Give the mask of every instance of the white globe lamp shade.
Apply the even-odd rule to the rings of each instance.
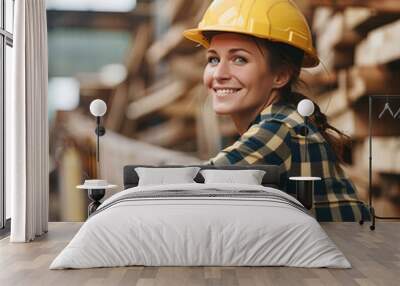
[[[101,117],[102,116],[106,113],[107,109],[107,105],[106,104],[103,100],[97,99],[95,100],[93,100],[90,105],[90,110],[91,114],[97,117]]]
[[[297,110],[300,115],[304,117],[309,116],[311,116],[314,112],[314,105],[312,101],[308,99],[303,99],[298,103]]]

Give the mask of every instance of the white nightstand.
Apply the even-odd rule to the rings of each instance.
[[[106,182],[108,181],[102,180],[85,180],[85,184],[77,186],[77,189],[83,189],[87,190],[89,199],[91,200],[91,202],[88,207],[88,216],[89,216],[101,205],[100,201],[104,196],[107,189],[112,189],[117,187],[117,185],[111,185]]]

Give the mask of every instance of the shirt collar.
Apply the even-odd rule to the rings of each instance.
[[[296,112],[296,108],[291,104],[286,103],[278,101],[264,108],[256,117],[250,124],[248,128],[250,128],[252,125],[260,123],[263,120],[275,118],[281,120],[292,115],[295,110]]]

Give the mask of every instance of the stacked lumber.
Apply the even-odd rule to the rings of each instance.
[[[319,86],[318,100],[323,106],[330,102],[329,109],[326,111],[333,121],[337,121],[341,130],[348,128],[351,136],[362,137],[366,135],[365,130],[356,128],[357,124],[353,124],[355,128],[349,128],[349,118],[365,120],[365,106],[368,95],[393,95],[400,94],[400,85],[398,80],[400,73],[398,66],[400,59],[400,52],[398,43],[400,32],[400,12],[393,7],[392,3],[387,6],[394,9],[371,9],[375,4],[374,0],[369,3],[334,1],[310,1],[315,5],[319,4],[325,7],[315,9],[313,30],[316,35],[316,42],[319,56],[325,69],[320,69],[308,82],[314,85],[313,89],[318,91]],[[384,122],[389,126],[394,124],[390,122]]]
[[[132,25],[111,26],[115,29],[131,29],[131,47],[126,55],[123,65],[126,72],[123,78],[119,81],[108,83],[102,78],[101,73],[82,73],[77,75],[81,89],[80,109],[88,113],[90,102],[97,97],[107,102],[108,111],[105,117],[105,125],[106,129],[123,135],[133,140],[138,140],[162,147],[189,152],[206,159],[216,154],[220,148],[219,121],[215,119],[215,115],[206,99],[206,92],[201,84],[205,59],[204,50],[199,48],[195,44],[183,38],[182,33],[185,29],[195,27],[211,1],[166,0],[168,1],[155,1],[150,4],[145,1],[138,1],[138,11],[130,13],[134,17],[140,14],[140,21],[134,20]],[[100,18],[108,15],[99,14]]]
[[[131,47],[125,57],[122,74],[115,81],[102,77],[101,73],[82,73],[76,76],[80,83],[80,109],[94,122],[89,113],[89,103],[97,97],[107,102],[108,110],[105,119],[107,134],[103,141],[107,152],[102,153],[107,164],[101,170],[93,169],[92,161],[93,144],[87,143],[87,135],[94,132],[83,128],[84,119],[75,114],[79,120],[70,120],[74,127],[69,130],[71,136],[82,143],[76,145],[83,159],[82,169],[89,169],[92,175],[98,174],[120,185],[123,165],[129,163],[163,164],[171,162],[185,154],[189,154],[182,162],[194,161],[196,157],[206,161],[237,137],[236,128],[229,118],[215,115],[202,83],[202,78],[205,61],[204,50],[181,36],[184,30],[196,26],[211,0],[164,0],[152,1],[138,0],[136,10],[129,13],[107,13],[62,11],[49,13],[50,28],[63,26],[121,30],[129,31],[131,35]],[[388,101],[400,93],[400,0],[294,0],[298,5],[309,10],[305,11],[306,16],[311,15],[312,29],[321,63],[319,67],[302,71],[300,78],[310,86],[305,93],[318,103],[322,111],[327,114],[332,125],[352,136],[354,143],[352,170],[356,178],[365,178],[368,162],[368,99],[369,95],[385,95]],[[371,108],[374,119],[372,132],[375,146],[374,161],[379,161],[374,167],[375,182],[392,190],[399,190],[400,183],[389,176],[398,176],[400,172],[398,164],[392,161],[399,156],[400,148],[396,148],[400,131],[400,114],[395,118],[386,115],[377,120],[385,105],[385,101],[379,101]],[[393,101],[392,106],[395,112],[400,109],[400,102]],[[367,183],[361,179],[360,188],[366,194]]]
[[[315,7],[313,24],[312,28],[316,36],[317,49],[325,69],[313,69],[311,77],[303,77],[308,82],[314,85],[313,90],[317,92],[313,97],[327,115],[331,124],[353,138],[352,174],[363,174],[368,178],[369,159],[369,131],[372,135],[372,163],[374,189],[380,190],[381,196],[376,198],[380,206],[379,215],[392,215],[400,212],[400,167],[399,163],[400,153],[400,121],[400,98],[394,97],[400,94],[400,25],[400,4],[393,1],[353,1],[339,0],[335,1],[311,0],[311,5],[323,5],[323,7]],[[357,184],[359,176],[354,176],[356,184],[362,194],[367,194],[368,185],[364,182]],[[372,121],[371,130],[369,123],[369,96],[374,96],[372,103],[371,116]],[[392,108],[387,110],[386,104]]]
[[[371,31],[368,35],[358,46],[355,53],[355,57],[356,65],[361,66],[368,66],[382,64],[386,64],[400,59],[400,45],[398,44],[400,39],[400,20],[383,26]]]
[[[106,128],[131,138],[162,147],[184,151],[195,154],[200,158],[207,158],[215,154],[220,146],[219,139],[211,138],[207,130],[201,128],[204,117],[214,117],[212,110],[203,107],[206,103],[206,91],[198,85],[202,80],[202,75],[205,58],[204,51],[181,35],[184,30],[195,26],[211,1],[169,0],[154,2],[153,21],[143,21],[132,33],[132,48],[127,57],[125,65],[127,70],[127,78],[111,90],[111,96],[108,101],[109,111],[106,120]],[[210,121],[216,126],[209,126],[210,130],[218,130],[218,120]],[[206,109],[208,114],[203,114]]]

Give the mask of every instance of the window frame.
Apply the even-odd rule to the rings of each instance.
[[[5,114],[5,104],[6,82],[5,78],[6,68],[6,57],[9,55],[6,55],[7,46],[13,48],[13,34],[6,30],[6,2],[7,0],[0,0],[1,9],[0,34],[0,106],[0,237],[9,232],[10,226],[10,219],[7,219],[6,214],[6,204],[5,173],[5,130],[6,126],[5,121],[6,121]],[[15,15],[15,0],[8,0],[12,2],[13,20]],[[12,27],[12,31],[15,29]],[[11,15],[7,15],[9,17]]]

